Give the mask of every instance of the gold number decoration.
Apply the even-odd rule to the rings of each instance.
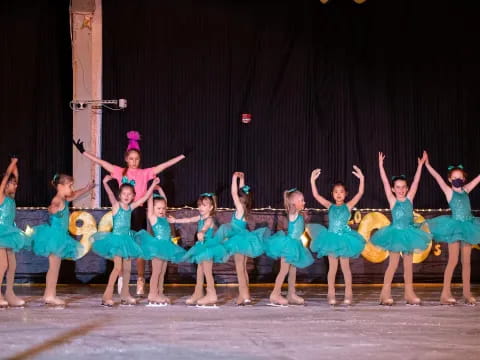
[[[374,263],[378,263],[382,262],[388,258],[389,252],[385,250],[379,248],[373,245],[370,241],[371,233],[375,230],[377,230],[390,224],[390,220],[383,214],[379,212],[372,212],[365,215],[359,225],[358,231],[367,241],[365,248],[362,253],[362,256],[369,261]]]

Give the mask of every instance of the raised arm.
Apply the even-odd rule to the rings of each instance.
[[[407,195],[407,197],[412,203],[414,199],[416,194],[421,177],[423,165],[424,165],[426,158],[426,154],[424,151],[422,158],[418,158],[418,163],[416,172],[409,191]]]
[[[117,199],[115,196],[115,195],[108,184],[108,182],[112,180],[113,179],[112,176],[108,175],[107,175],[103,178],[103,185],[108,197],[112,207],[117,205],[118,203]]]
[[[3,203],[4,197],[5,197],[4,192],[9,178],[11,174],[15,171],[17,164],[18,159],[16,158],[11,158],[11,161],[4,175],[0,184],[0,203]]]
[[[204,239],[205,234],[208,230],[208,229],[212,227],[213,223],[213,219],[210,217],[206,219],[204,224],[202,228],[197,233],[197,237],[199,241],[203,241]]]
[[[78,190],[74,191],[72,195],[66,198],[67,201],[71,201],[75,200],[80,197],[92,190],[92,189],[97,185],[93,182]]]
[[[78,141],[73,140],[73,144],[81,154],[90,160],[101,166],[103,168],[108,172],[111,173],[114,171],[114,165],[106,161],[99,158],[85,150],[83,141],[81,141],[81,139],[76,140]]]
[[[312,171],[311,175],[311,179],[310,179],[312,191],[314,198],[323,206],[328,209],[331,205],[331,202],[329,201],[319,194],[317,189],[316,182],[321,173],[321,169],[316,169]]]
[[[153,206],[155,194],[152,194],[152,196],[150,196],[147,202],[147,214],[149,218],[155,218],[153,208]],[[161,186],[157,185],[154,187],[154,191],[158,191],[160,196],[164,198],[167,202],[167,198]]]
[[[384,189],[384,191],[390,206],[390,208],[392,208],[395,202],[395,197],[392,192],[390,183],[388,179],[388,177],[384,168],[384,162],[385,156],[382,152],[378,152],[378,162],[380,175]]]
[[[354,207],[355,207],[362,197],[364,193],[364,176],[362,172],[358,167],[354,165],[354,167],[353,165],[354,171],[352,171],[352,174],[358,178],[359,178],[360,182],[359,181],[359,186],[357,194],[347,203],[347,205],[350,210]]]
[[[155,188],[155,186],[159,184],[160,182],[160,180],[157,176],[153,181],[152,183],[145,194],[140,198],[132,203],[130,206],[132,210],[142,205],[151,197]]]
[[[445,182],[440,174],[430,165],[429,161],[429,157],[427,152],[424,152],[425,160],[425,165],[427,169],[429,172],[437,182],[441,189],[444,193],[447,199],[449,202],[451,198],[453,193],[451,192],[453,191],[449,185]]]
[[[186,218],[184,218],[178,219],[172,216],[168,216],[168,221],[169,223],[180,224],[188,223],[197,222],[200,220],[200,216],[198,214],[197,216]]]
[[[153,170],[155,174],[157,174],[174,165],[184,159],[185,157],[184,155],[180,155],[158,165],[153,167]]]
[[[236,210],[236,217],[240,219],[243,215],[244,211],[243,206],[238,195],[238,179],[240,179],[240,186],[243,187],[245,183],[244,180],[244,173],[240,172],[234,172],[232,176],[231,190],[231,194]]]

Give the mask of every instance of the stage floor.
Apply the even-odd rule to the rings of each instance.
[[[393,294],[398,303],[390,308],[376,305],[380,288],[373,286],[358,286],[354,288],[355,304],[350,307],[341,306],[331,307],[326,304],[326,286],[311,286],[299,287],[299,294],[306,298],[308,304],[302,307],[274,308],[266,306],[271,286],[254,286],[251,291],[253,299],[258,301],[253,306],[239,307],[232,305],[237,289],[231,286],[217,287],[221,306],[216,309],[206,309],[184,306],[184,301],[194,288],[187,286],[170,286],[165,289],[175,305],[161,308],[145,307],[146,300],[133,307],[104,308],[99,305],[104,286],[59,286],[59,295],[70,301],[65,309],[45,308],[41,301],[42,287],[18,286],[17,293],[30,301],[24,309],[0,309],[0,358],[37,359],[67,358],[71,360],[89,358],[134,359],[343,359],[478,359],[480,352],[480,306],[473,307],[464,305],[439,306],[440,285],[416,286],[417,293],[424,301],[424,305],[416,307],[403,305],[401,287],[394,288]],[[455,287],[454,294],[461,300],[461,288]],[[480,286],[473,287],[475,296],[480,297]],[[342,288],[338,288],[337,299],[342,300]]]

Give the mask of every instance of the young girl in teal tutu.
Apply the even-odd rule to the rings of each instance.
[[[159,194],[155,193],[148,199],[148,205],[147,216],[154,234],[153,237],[149,232],[142,230],[136,233],[135,238],[142,251],[142,256],[144,260],[152,260],[152,273],[150,279],[150,286],[148,298],[149,306],[165,306],[170,303],[170,299],[164,295],[163,289],[164,279],[168,262],[179,263],[183,258],[186,252],[184,249],[172,242],[170,225],[166,217],[167,209],[167,199],[163,190],[159,185],[154,188],[158,190]]]
[[[284,191],[284,204],[288,219],[288,232],[279,231],[265,240],[265,249],[266,255],[274,259],[280,258],[280,269],[275,281],[274,289],[270,295],[270,306],[287,306],[288,304],[299,305],[304,305],[304,299],[296,294],[296,269],[310,266],[314,260],[309,250],[305,248],[302,242],[301,237],[305,230],[304,219],[300,212],[304,209],[305,203],[303,194],[295,188]],[[288,273],[288,288],[287,299],[281,295],[281,289],[286,277]]]
[[[324,227],[318,224],[313,224],[309,225],[309,231],[312,238],[312,242],[310,247],[313,252],[316,252],[318,257],[328,256],[329,261],[328,282],[328,302],[331,306],[336,304],[335,293],[335,281],[339,259],[345,283],[345,288],[344,305],[352,305],[352,277],[349,264],[350,258],[355,258],[359,256],[365,247],[365,240],[358,232],[354,231],[349,227],[348,222],[351,216],[351,210],[360,200],[364,192],[364,176],[361,170],[357,166],[353,166],[354,170],[352,173],[360,180],[358,192],[349,202],[345,203],[345,199],[348,193],[345,185],[339,182],[334,185],[332,191],[334,203],[330,202],[319,194],[315,183],[321,173],[320,169],[313,170],[311,177],[311,185],[314,198],[323,206],[328,209],[328,213],[329,225],[328,230]]]
[[[247,263],[248,257],[257,257],[264,253],[264,248],[263,243],[265,238],[270,233],[268,228],[261,228],[250,232],[247,227],[247,219],[252,206],[252,192],[249,186],[245,184],[245,175],[241,172],[235,172],[232,177],[231,192],[235,207],[235,211],[229,224],[221,225],[216,234],[224,244],[229,256],[233,254],[234,258],[239,288],[239,295],[236,301],[236,305],[246,305],[251,304],[249,289],[249,281],[247,269]]]
[[[92,183],[77,191],[73,191],[73,186],[74,180],[72,176],[63,174],[55,174],[51,183],[57,192],[48,209],[49,215],[49,219],[48,223],[34,227],[32,236],[33,246],[33,251],[36,255],[48,257],[49,261],[49,266],[46,278],[46,287],[44,295],[44,301],[46,305],[60,306],[64,306],[65,302],[56,296],[56,287],[58,279],[59,271],[62,259],[76,259],[83,248],[79,242],[70,236],[68,232],[69,222],[69,203],[74,200],[92,190],[96,185]]]
[[[193,247],[188,250],[184,257],[185,261],[198,264],[195,289],[193,295],[186,300],[186,305],[195,305],[203,307],[210,306],[215,306],[218,300],[215,288],[215,284],[213,274],[213,263],[225,263],[228,259],[228,253],[218,237],[214,237],[214,223],[213,219],[216,209],[216,199],[214,193],[202,193],[197,201],[199,215],[194,217],[178,219],[171,216],[167,219],[171,223],[183,223],[198,222],[197,231],[197,241]],[[207,287],[207,292],[205,296],[203,291],[204,279],[206,279]]]
[[[24,232],[15,226],[16,204],[14,199],[18,183],[18,177],[17,158],[12,158],[10,163],[2,179],[0,186],[0,307],[20,307],[24,305],[25,301],[17,297],[14,293],[13,288],[16,266],[16,260],[15,253],[22,249],[29,247],[28,239]],[[1,293],[1,286],[6,271],[6,290],[4,299]]]
[[[426,155],[424,151],[423,157],[418,159],[418,166],[411,186],[409,189],[405,175],[396,176],[392,177],[392,185],[390,185],[384,166],[385,155],[380,152],[378,156],[379,169],[385,192],[392,214],[392,224],[377,231],[370,240],[373,245],[389,251],[389,264],[384,276],[384,281],[380,297],[380,304],[391,306],[394,302],[391,296],[391,284],[400,259],[400,252],[403,256],[404,276],[404,297],[407,303],[413,305],[418,305],[422,302],[416,295],[413,288],[413,252],[423,252],[428,246],[431,240],[431,236],[414,223],[413,212],[413,203],[421,176],[423,165],[426,159]]]
[[[136,301],[130,294],[129,285],[131,269],[131,258],[140,258],[142,255],[142,251],[138,244],[135,242],[134,233],[131,229],[131,215],[133,210],[143,204],[152,195],[154,188],[159,182],[159,178],[154,178],[152,183],[145,194],[135,201],[134,181],[123,177],[122,184],[119,189],[118,200],[108,184],[108,182],[113,179],[109,174],[103,178],[103,184],[108,197],[112,205],[113,224],[113,228],[112,232],[98,232],[92,236],[93,242],[92,250],[97,254],[114,262],[114,267],[110,274],[107,286],[102,298],[102,306],[111,307],[114,305],[113,297],[114,285],[120,273],[123,273],[123,284],[120,290],[121,305],[135,305]]]
[[[448,262],[444,274],[444,282],[440,300],[441,304],[448,305],[454,305],[456,301],[451,292],[451,282],[454,270],[457,264],[461,246],[463,294],[465,302],[470,305],[476,305],[476,299],[471,295],[470,282],[471,265],[470,261],[472,246],[480,243],[480,219],[472,216],[469,194],[480,182],[480,174],[470,182],[466,184],[466,173],[462,165],[448,167],[448,181],[450,185],[446,183],[438,172],[430,165],[428,155],[426,155],[426,168],[438,183],[446,198],[453,215],[441,216],[428,220],[427,222],[434,239],[439,242],[444,242],[448,244]]]

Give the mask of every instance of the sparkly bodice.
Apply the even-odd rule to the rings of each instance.
[[[457,220],[464,221],[472,219],[471,206],[469,196],[465,191],[459,192],[453,191],[452,197],[449,203],[450,209],[451,207],[452,215],[453,219]]]
[[[14,223],[16,211],[16,205],[15,200],[8,196],[5,196],[2,205],[0,205],[0,224],[12,226]]]
[[[130,207],[130,205],[127,210],[123,209],[120,205],[118,212],[113,216],[113,231],[111,231],[115,234],[128,234],[131,230],[131,217],[132,211]]]
[[[202,219],[202,218],[198,221],[197,230],[198,232],[201,231],[205,223],[205,219]],[[205,238],[212,237],[213,235],[213,231],[214,231],[213,227],[211,227],[206,231],[205,236]]]
[[[413,206],[410,200],[408,199],[402,201],[396,200],[395,204],[391,210],[392,216],[392,225],[396,228],[400,229],[404,229],[408,227],[413,224]]]
[[[69,202],[65,201],[64,204],[64,208],[54,214],[50,214],[49,218],[49,222],[52,227],[60,228],[66,230],[64,231],[68,231],[69,219]]]
[[[235,215],[235,211],[232,216],[232,218],[231,222],[232,226],[237,227],[242,229],[246,229],[247,227],[247,223],[244,219],[244,217],[243,217],[240,219],[238,219]]]
[[[293,238],[296,239],[300,239],[302,234],[304,233],[305,229],[303,216],[299,215],[298,215],[296,219],[293,221],[289,221],[288,226],[288,235]]]
[[[170,225],[168,222],[167,218],[163,217],[159,218],[157,217],[156,223],[152,226],[152,229],[155,237],[161,239],[169,239],[171,234],[171,230]]]
[[[333,204],[329,207],[328,214],[329,224],[328,231],[336,233],[343,233],[347,231],[351,231],[351,229],[348,225],[348,222],[351,216],[350,212],[346,204],[338,205]]]

